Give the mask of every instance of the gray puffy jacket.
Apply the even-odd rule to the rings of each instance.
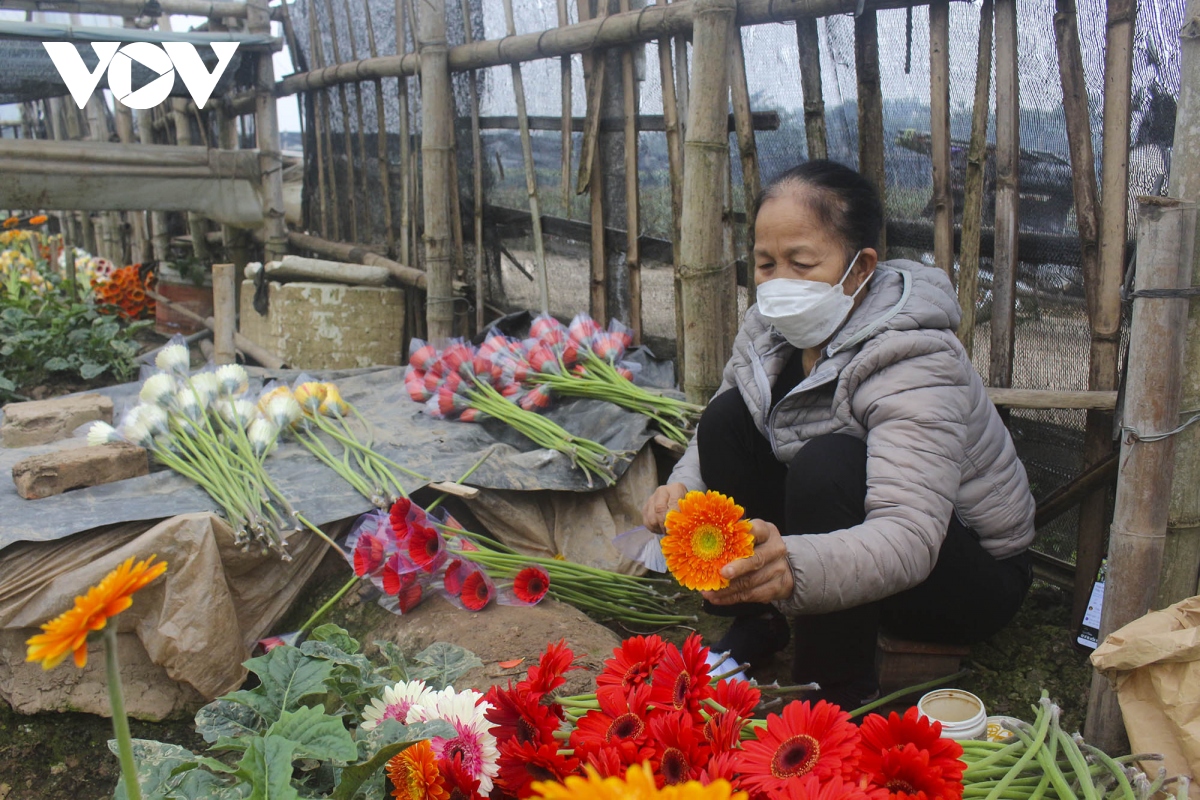
[[[847,433],[867,442],[866,518],[862,525],[824,535],[784,537],[796,584],[792,598],[776,603],[786,613],[811,614],[846,608],[881,599],[921,583],[932,571],[953,512],[979,535],[983,547],[998,560],[1024,551],[1034,539],[1034,501],[1013,443],[970,360],[954,334],[961,316],[955,291],[943,270],[899,260],[879,264],[863,299],[805,379],[771,410],[771,387],[794,349],[752,308],[746,313],[718,393],[736,386],[779,461],[788,463],[810,438],[831,433]],[[703,490],[697,446],[701,428],[670,477],[693,490]]]

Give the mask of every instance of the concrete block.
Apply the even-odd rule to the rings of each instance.
[[[78,427],[92,421],[101,421],[111,424],[113,419],[113,401],[109,397],[90,393],[71,397],[7,404],[3,409],[5,417],[0,430],[0,439],[5,447],[14,448],[44,444],[69,437]]]
[[[304,282],[268,283],[268,315],[261,316],[253,308],[254,284],[244,280],[240,293],[240,332],[285,360],[288,365],[304,369],[338,369],[401,364],[405,313],[405,292],[400,288]]]
[[[149,470],[148,454],[144,449],[128,443],[110,443],[98,446],[86,446],[30,457],[15,464],[12,470],[13,480],[19,494],[26,499],[38,499],[58,494],[72,489],[112,482],[148,474]]]

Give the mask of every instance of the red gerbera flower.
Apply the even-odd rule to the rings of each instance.
[[[443,758],[438,761],[438,768],[443,780],[444,787],[448,793],[448,800],[475,800],[480,797],[478,790],[479,786],[479,780],[473,777],[463,764],[463,757],[461,753],[455,753],[452,759]]]
[[[537,781],[550,781],[561,782],[564,777],[577,771],[579,767],[579,759],[559,755],[559,743],[553,740],[546,743],[522,743],[509,739],[499,743],[499,773],[495,784],[517,798],[529,796],[531,782]]]
[[[869,715],[861,725],[860,768],[874,786],[885,791],[887,796],[899,800],[918,798],[922,800],[959,800],[962,795],[962,747],[954,740],[941,738],[941,724],[919,714],[916,708],[911,708],[902,716],[893,712],[886,718],[876,714]]]
[[[443,585],[447,593],[456,597],[461,594],[464,580],[467,573],[467,567],[465,562],[460,559],[454,559],[448,564],[443,577]]]
[[[745,742],[739,764],[743,785],[750,791],[765,792],[777,788],[785,788],[780,783],[798,779],[808,774],[815,774],[819,780],[840,779],[856,767],[859,730],[850,721],[849,714],[823,700],[813,705],[807,701],[790,703],[784,708],[782,717],[774,714],[768,715],[766,727],[757,730],[757,740]]]
[[[679,711],[684,710],[698,716],[702,702],[714,695],[709,679],[709,666],[706,661],[709,649],[701,645],[700,635],[693,633],[685,640],[682,651],[671,644],[667,644],[662,663],[655,672],[650,703],[659,709]]]
[[[394,536],[397,540],[401,540],[407,536],[407,520],[412,504],[410,499],[406,497],[401,497],[395,501],[389,512],[389,520],[391,524]]]
[[[761,692],[746,681],[722,679],[716,683],[714,701],[728,711],[742,718],[749,718],[757,706],[761,697]]]
[[[383,574],[383,588],[385,593],[396,598],[398,609],[402,615],[408,613],[418,605],[422,599],[424,590],[415,573],[411,572],[397,572],[389,567],[397,556],[393,556],[385,567]]]
[[[411,558],[424,572],[433,572],[445,560],[445,551],[444,540],[436,529],[422,525],[413,525],[408,542],[408,551]]]
[[[406,579],[412,579],[408,582],[416,582],[414,573],[417,569],[416,565],[402,554],[397,552],[392,554],[387,560],[383,567],[382,574],[382,587],[385,593],[391,595],[396,595]]]
[[[732,711],[716,713],[702,725],[702,732],[714,753],[724,753],[732,751],[739,747],[744,720]]]
[[[409,362],[414,368],[427,371],[437,357],[437,351],[431,344],[423,343],[416,347],[409,355]],[[417,345],[420,340],[413,340],[413,344]]]
[[[597,677],[597,687],[618,686],[626,692],[635,687],[648,683],[655,668],[664,655],[666,645],[659,635],[630,637],[614,650],[614,657],[605,661],[605,668]]]
[[[710,751],[701,734],[694,725],[690,714],[683,711],[652,715],[649,721],[652,742],[655,750],[653,769],[659,786],[676,784],[698,779],[704,767],[709,761]]]
[[[463,581],[460,598],[465,607],[473,611],[480,611],[493,599],[495,591],[492,582],[482,570],[476,569],[470,572]]]
[[[590,711],[580,719],[575,730],[571,733],[570,744],[582,758],[604,747],[618,747],[620,760],[625,765],[639,763],[652,755],[654,751],[648,746],[647,737],[649,732],[648,713],[649,686],[634,687],[627,695],[617,687],[605,687],[598,690],[597,697],[600,709]]]
[[[768,793],[770,800],[869,800],[869,794],[857,783],[835,778],[823,782],[811,773],[796,780],[789,781],[781,787]]]
[[[359,537],[353,553],[353,562],[355,574],[361,577],[373,573],[384,564],[385,543],[383,539],[372,534],[362,533]]]
[[[520,684],[540,697],[550,693],[565,683],[564,672],[580,668],[571,666],[575,654],[567,645],[564,638],[557,643],[550,644],[540,658],[538,665],[529,667],[527,679]]]
[[[560,720],[550,708],[540,703],[541,698],[519,685],[515,687],[510,683],[506,690],[494,685],[483,699],[492,706],[485,712],[485,717],[492,725],[490,732],[499,741],[512,740],[522,744],[529,743],[539,744],[555,742],[553,735],[560,725]]]
[[[737,775],[737,756],[732,752],[723,752],[714,754],[702,771],[699,779],[703,785],[708,785],[717,780],[725,780],[730,783],[735,791],[739,789],[739,781]]]
[[[529,605],[534,605],[541,601],[548,591],[550,584],[550,578],[547,571],[540,566],[530,565],[520,570],[514,578],[513,591],[519,601]]]
[[[586,757],[586,763],[603,778],[614,777],[620,778],[626,776],[627,762],[622,746],[618,745],[611,746],[602,746],[591,752]]]

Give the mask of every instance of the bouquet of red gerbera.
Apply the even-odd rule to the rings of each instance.
[[[794,702],[762,721],[751,718],[760,702],[760,690],[742,680],[715,680],[709,675],[708,651],[694,634],[680,648],[656,636],[635,636],[622,643],[599,676],[595,696],[555,697],[574,656],[562,642],[550,646],[537,666],[531,667],[525,680],[489,690],[487,716],[499,753],[496,787],[507,797],[536,797],[535,781],[558,781],[588,772],[604,777],[624,777],[630,766],[648,764],[658,787],[723,779],[755,800],[791,799],[822,800],[962,800],[962,746],[941,736],[941,725],[910,709],[903,715],[869,715],[858,728],[846,711],[826,702]]]

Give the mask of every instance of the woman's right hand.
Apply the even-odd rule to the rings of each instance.
[[[652,495],[648,498],[643,507],[643,525],[648,529],[656,533],[665,534],[664,523],[667,512],[677,508],[678,501],[688,493],[688,489],[683,483],[671,483],[657,488]]]

